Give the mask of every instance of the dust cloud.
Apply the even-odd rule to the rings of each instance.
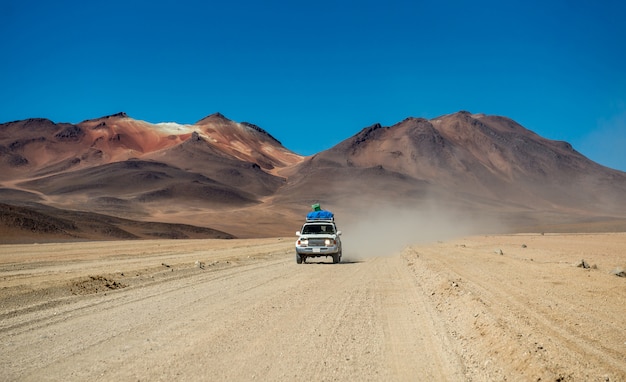
[[[392,255],[397,253],[407,246],[420,243],[430,243],[474,234],[497,231],[498,223],[487,218],[466,212],[454,211],[439,204],[429,203],[416,206],[406,207],[393,206],[384,208],[380,207],[359,211],[339,227],[342,232],[343,256],[344,261],[355,261],[371,257]]]

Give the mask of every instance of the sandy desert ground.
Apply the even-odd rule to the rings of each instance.
[[[313,259],[310,264],[296,265],[293,253],[293,238],[234,240],[166,240],[66,243],[0,246],[0,380],[41,381],[273,380],[470,381],[626,381],[626,279],[611,273],[626,266],[626,233],[605,234],[527,234],[471,237],[409,246],[398,252],[363,259],[345,241],[344,262],[336,265]],[[576,266],[583,258],[590,268]]]

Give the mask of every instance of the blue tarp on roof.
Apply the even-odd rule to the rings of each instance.
[[[320,211],[313,211],[308,213],[306,217],[307,220],[331,220],[334,218],[334,214],[330,211],[322,210]]]

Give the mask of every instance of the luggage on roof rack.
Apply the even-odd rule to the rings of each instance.
[[[330,211],[322,210],[318,210],[320,211],[313,211],[308,213],[306,217],[307,222],[308,221],[323,220],[327,220],[334,221],[334,214]]]

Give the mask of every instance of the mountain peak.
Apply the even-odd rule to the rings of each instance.
[[[397,123],[390,127],[396,127],[409,124],[417,124],[426,122],[426,123],[430,122],[427,119],[423,118],[412,117],[408,117],[403,120],[402,121]]]
[[[232,122],[232,121],[219,112],[215,112],[215,113],[209,115],[203,118],[195,123],[196,125],[200,124],[204,124],[208,122]]]
[[[123,112],[119,112],[114,114],[108,115],[93,119],[88,119],[81,122],[81,123],[98,121],[111,119],[130,118],[127,113]]]
[[[124,112],[119,112],[114,114],[108,115],[98,118],[96,119],[106,119],[123,118],[129,118],[128,114]]]

